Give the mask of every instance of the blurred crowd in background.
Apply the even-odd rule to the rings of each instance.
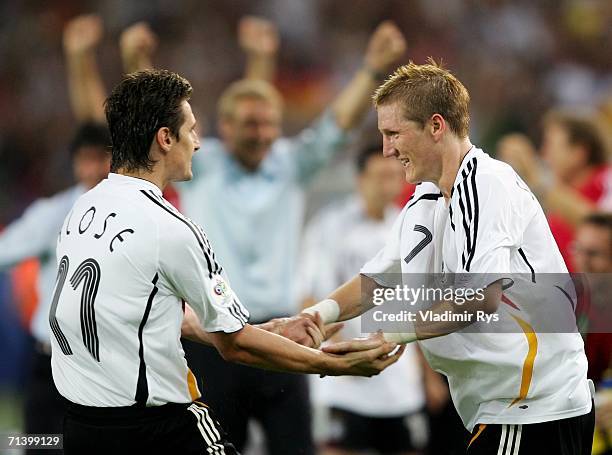
[[[217,135],[216,113],[218,96],[230,83],[245,76],[245,53],[236,32],[244,15],[256,15],[270,20],[278,29],[279,44],[271,79],[284,98],[283,132],[294,135],[315,119],[361,65],[368,38],[378,24],[391,18],[405,36],[408,49],[403,59],[423,63],[429,55],[441,61],[464,83],[471,96],[471,141],[489,153],[508,161],[527,182],[547,210],[560,247],[569,266],[577,272],[612,272],[612,244],[605,252],[605,244],[575,247],[575,230],[596,211],[612,211],[612,173],[609,168],[612,121],[612,2],[605,0],[443,0],[434,2],[425,0],[251,0],[59,1],[48,2],[26,1],[0,2],[0,187],[0,227],[16,219],[33,200],[55,193],[74,182],[68,146],[77,128],[77,114],[70,101],[63,34],[69,21],[81,13],[99,14],[103,35],[94,48],[102,80],[108,91],[124,74],[119,43],[122,30],[138,21],[145,21],[152,31],[151,56],[154,67],[174,70],[189,79],[194,88],[192,103],[203,135]],[[27,373],[28,327],[36,297],[26,278],[36,274],[35,262],[20,270],[21,278],[5,273],[0,284],[1,311],[14,314],[0,325],[0,341],[6,354],[0,372],[0,383],[7,397],[18,396]],[[358,151],[379,140],[373,109],[361,128],[352,135],[351,143],[311,185],[309,213],[315,214],[320,207],[354,191],[354,158]],[[0,406],[0,420],[15,426],[20,416],[6,416],[6,407]],[[564,155],[561,149],[569,144],[584,148],[583,152]],[[591,227],[607,229],[605,216],[589,223]],[[609,337],[603,341],[609,359],[611,346]],[[587,243],[594,238],[591,232],[582,241]],[[599,379],[609,365],[604,360]],[[604,255],[604,264],[591,262]]]
[[[351,1],[313,0],[151,1],[62,1],[13,1],[0,3],[0,155],[1,159],[0,182],[4,190],[0,196],[0,223],[8,223],[34,198],[67,186],[71,177],[66,149],[74,121],[68,100],[61,36],[66,21],[79,13],[98,12],[104,20],[104,35],[98,55],[106,87],[112,87],[122,75],[117,40],[122,29],[137,21],[147,21],[160,39],[154,58],[155,66],[173,69],[188,78],[194,86],[193,103],[200,114],[200,122],[209,132],[215,130],[214,113],[218,93],[230,82],[241,76],[244,63],[235,35],[238,19],[245,14],[258,14],[276,22],[282,38],[276,82],[286,101],[285,132],[294,133],[312,119],[359,65],[368,35],[379,22],[392,17],[407,38],[408,57],[421,64],[429,55],[446,62],[472,94],[472,138],[491,151],[501,133],[519,130],[537,140],[541,115],[550,107],[560,105],[595,112],[610,93],[612,54],[605,51],[612,43],[612,4],[604,0],[509,0],[443,0],[439,2],[412,0]],[[611,111],[600,113],[612,119]]]

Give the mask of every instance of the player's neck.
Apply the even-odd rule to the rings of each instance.
[[[473,146],[472,145],[468,137],[452,141],[452,142],[442,156],[442,170],[440,178],[437,185],[447,201],[450,200],[452,189],[463,160]]]

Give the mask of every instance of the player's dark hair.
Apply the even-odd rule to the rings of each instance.
[[[605,164],[607,161],[607,156],[604,141],[600,132],[596,125],[590,118],[568,112],[558,110],[548,112],[544,118],[544,125],[556,124],[562,127],[567,133],[570,144],[575,145],[580,145],[586,148],[588,156],[588,164],[594,166]]]
[[[355,163],[356,163],[357,173],[361,174],[364,172],[368,162],[372,157],[377,156],[382,156],[382,144],[368,144],[361,149],[357,155]]]
[[[101,151],[110,152],[110,147],[111,141],[109,132],[107,127],[105,124],[98,122],[90,121],[79,125],[70,143],[69,148],[70,155],[73,157],[84,147],[92,147],[99,148]]]
[[[112,150],[111,171],[122,169],[129,171],[144,169],[151,171],[155,162],[149,155],[150,148],[157,132],[161,128],[166,126],[179,141],[179,129],[184,120],[180,104],[189,98],[192,92],[191,84],[187,80],[175,73],[165,70],[145,70],[126,75],[114,89],[105,102],[105,112],[111,136]]]

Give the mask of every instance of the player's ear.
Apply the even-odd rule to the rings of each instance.
[[[442,135],[446,128],[446,123],[443,117],[439,114],[435,114],[430,118],[429,125],[430,131],[436,142],[441,139]]]
[[[172,134],[168,127],[161,127],[157,132],[155,137],[156,141],[162,151],[168,152],[170,150],[173,141]]]

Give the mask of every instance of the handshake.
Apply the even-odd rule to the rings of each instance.
[[[294,317],[273,319],[265,323],[252,326],[248,324],[240,331],[229,334],[207,332],[202,328],[199,318],[187,303],[184,307],[184,315],[181,331],[181,336],[190,340],[216,347],[226,360],[281,371],[330,375],[374,376],[398,360],[404,350],[404,346],[398,347],[401,342],[389,342],[382,333],[375,333],[366,338],[343,341],[326,346],[318,350],[323,342],[329,339],[343,327],[342,323],[324,323],[330,319],[316,311],[306,311]]]
[[[331,375],[343,375],[370,376],[377,375],[386,368],[397,361],[404,351],[405,346],[400,346],[395,342],[388,342],[380,331],[367,337],[333,343],[321,348],[322,343],[328,340],[344,326],[342,322],[326,323],[318,312],[304,312],[294,317],[273,319],[266,323],[260,325],[257,327],[272,333],[282,336],[303,346],[314,349],[321,349],[321,355],[328,357],[328,371],[320,376]]]

